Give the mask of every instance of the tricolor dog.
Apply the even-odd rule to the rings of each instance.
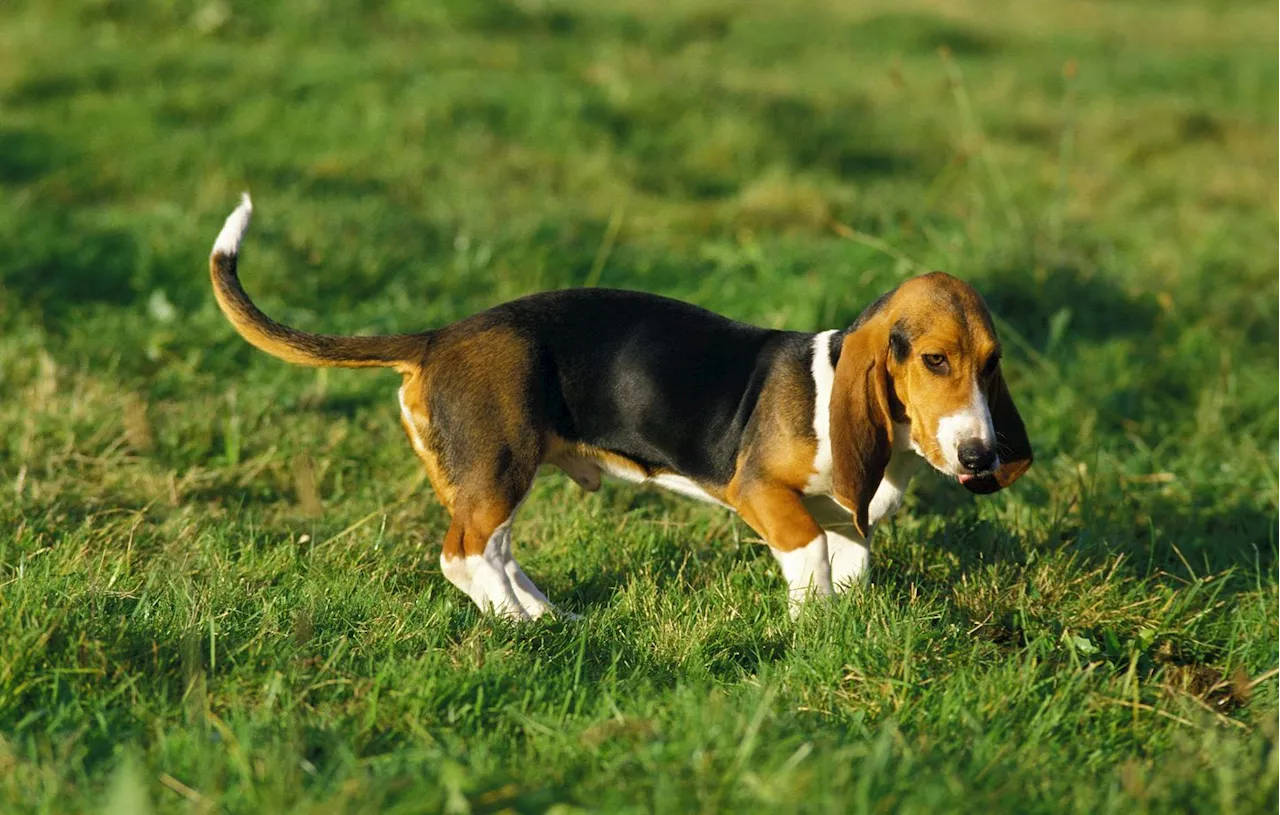
[[[447,326],[414,334],[358,337],[309,334],[274,322],[253,304],[238,281],[237,258],[252,209],[247,194],[216,239],[210,261],[214,292],[222,311],[248,343],[288,362],[312,366],[389,367],[403,374],[398,407],[409,441],[452,520],[440,554],[443,574],[485,611],[521,621],[555,609],[512,556],[513,519],[541,464],[557,466],[588,492],[598,489],[602,475],[657,485],[735,510],[764,539],[782,568],[793,615],[807,598],[840,592],[865,580],[874,525],[896,508],[922,460],[976,493],[995,492],[1019,478],[1033,463],[1027,434],[1000,372],[1001,350],[987,308],[974,288],[940,271],[908,280],[870,305],[849,328],[812,333],[754,328],[677,300],[636,292],[586,288],[542,293],[513,300]]]

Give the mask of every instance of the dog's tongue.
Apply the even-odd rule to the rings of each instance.
[[[961,474],[957,476],[960,484],[965,484],[977,477],[972,474]]]

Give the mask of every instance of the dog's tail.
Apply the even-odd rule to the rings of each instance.
[[[369,336],[341,336],[316,334],[300,331],[278,323],[267,316],[252,302],[242,287],[237,274],[237,261],[241,241],[250,221],[252,206],[248,193],[244,193],[240,205],[228,218],[213,247],[210,258],[210,270],[215,297],[223,313],[241,335],[258,349],[291,363],[322,367],[391,367],[405,372],[423,359],[428,334]]]

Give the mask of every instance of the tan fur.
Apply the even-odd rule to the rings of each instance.
[[[740,454],[740,469],[749,468],[755,477],[802,492],[813,471],[813,463],[816,451],[816,441],[812,436],[812,399],[808,394],[812,387],[810,371],[790,368],[779,368],[771,373],[758,405],[760,417],[756,423],[758,444]]]
[[[443,555],[448,558],[479,556],[483,555],[490,538],[496,529],[510,518],[514,512],[518,501],[513,502],[494,495],[477,497],[461,503],[456,507],[451,525],[447,533]]]
[[[864,539],[869,536],[869,506],[888,465],[892,446],[893,420],[887,375],[888,333],[882,324],[877,322],[847,336],[843,341],[840,362],[836,369],[833,386],[830,429],[833,453],[832,483],[836,499],[851,510],[853,526]]]
[[[425,394],[429,392],[430,383],[424,372],[418,371],[407,375],[400,391],[401,421],[415,453],[422,463],[431,484],[442,504],[452,513],[456,494],[455,486],[445,473],[434,449],[428,444],[430,421]]]
[[[502,327],[491,327],[481,331],[442,332],[435,342],[429,359],[406,375],[401,391],[402,423],[442,503],[450,509],[491,492],[501,495],[513,509],[527,490],[543,457],[542,431],[536,418],[527,414],[528,344],[513,331]],[[431,415],[431,393],[446,394],[452,426],[442,427]]]
[[[802,504],[803,491],[812,473],[817,441],[812,436],[812,399],[806,396],[810,388],[808,371],[780,367],[771,373],[761,394],[749,436],[756,442],[740,451],[734,476],[724,491],[724,498],[769,545],[781,551],[789,551],[807,545],[820,531]]]
[[[414,371],[416,363],[424,357],[429,334],[393,335],[363,337],[316,334],[297,330],[274,321],[262,312],[250,299],[242,287],[237,274],[237,257],[216,252],[210,256],[210,273],[216,301],[228,320],[243,338],[258,349],[291,363],[319,367],[390,367],[407,374]]]
[[[761,480],[749,482],[738,491],[733,505],[747,523],[760,534],[771,547],[783,552],[789,552],[806,546],[821,534],[822,530],[805,507],[802,495],[799,491],[777,484]]]

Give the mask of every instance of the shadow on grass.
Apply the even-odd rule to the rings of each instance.
[[[876,123],[879,118],[875,109],[870,103],[860,99],[845,100],[842,104],[825,106],[798,95],[747,97],[741,102],[758,111],[759,119],[767,129],[771,152],[798,170],[818,170],[848,181],[880,176],[928,175],[937,171],[938,167],[926,168],[920,155],[911,149],[911,145],[877,134]]]
[[[1004,43],[990,34],[972,29],[939,15],[911,12],[877,14],[854,26],[853,35],[870,46],[881,50],[933,54],[943,47],[962,57],[985,57],[993,55],[1004,48]]]
[[[1237,496],[1225,496],[1208,487],[1192,487],[1189,495],[1132,491],[1116,488],[1118,494],[1096,495],[1087,493],[1073,501],[1078,506],[1057,524],[1045,545],[1065,548],[1080,557],[1086,569],[1112,564],[1119,555],[1126,558],[1116,574],[1137,579],[1149,578],[1171,586],[1182,585],[1181,580],[1233,571],[1237,575],[1226,595],[1250,590],[1254,584],[1252,577],[1273,572],[1277,565],[1276,510]],[[929,542],[953,553],[961,573],[998,561],[1025,566],[1031,558],[1026,542],[1002,526],[979,516],[977,499],[947,483],[937,481],[916,487],[921,507],[944,519],[943,532]]]
[[[751,14],[735,14],[730,6],[704,8],[693,5],[684,10],[677,6],[654,18],[637,15],[609,6],[592,7],[590,12],[552,7],[533,7],[507,0],[449,0],[444,6],[451,25],[493,36],[517,36],[528,39],[574,35],[597,41],[617,40],[629,44],[647,44],[655,53],[677,53],[693,43],[719,43],[734,34],[735,24],[742,18],[750,29],[753,23]],[[807,42],[836,36],[842,44],[855,43],[859,48],[894,54],[913,53],[932,55],[943,47],[962,57],[987,57],[1003,49],[1003,42],[990,35],[933,15],[909,12],[877,14],[847,25],[820,14],[793,16],[785,22],[784,42],[796,38]]]
[[[759,638],[734,638],[729,641],[709,643],[702,648],[702,660],[709,675],[717,680],[734,681],[757,674],[765,666],[782,661],[790,651],[789,642],[777,636],[766,636]]]
[[[25,217],[11,228],[14,238],[0,255],[0,285],[22,310],[41,314],[48,328],[55,330],[77,307],[92,304],[124,306],[137,302],[139,295],[132,280],[140,258],[139,248],[130,233],[88,222],[69,210],[37,209],[20,210]]]
[[[102,225],[85,213],[72,208],[27,202],[13,211],[9,221],[0,230],[0,296],[9,308],[41,315],[48,328],[55,328],[79,306],[90,304],[128,305],[139,298],[132,281],[142,255],[133,237],[125,231]],[[46,132],[15,127],[0,128],[0,183],[24,184],[34,182],[71,160],[64,141]]]
[[[1136,561],[1151,560],[1155,566],[1174,574],[1200,577],[1233,569],[1245,575],[1274,573],[1277,562],[1276,537],[1277,513],[1274,507],[1263,506],[1239,496],[1223,496],[1210,488],[1192,487],[1188,496],[1162,493],[1151,495],[1128,494],[1120,510],[1132,524],[1132,532],[1118,548]]]
[[[582,14],[565,9],[539,6],[535,7],[507,0],[448,0],[443,5],[451,24],[466,29],[490,35],[515,35],[530,37],[538,35],[563,36],[575,33],[583,23]]]
[[[730,197],[757,178],[763,168],[782,166],[800,173],[814,173],[847,181],[909,176],[926,183],[940,171],[950,151],[941,143],[906,141],[894,136],[888,115],[865,98],[816,99],[803,93],[744,91],[719,85],[712,87],[671,87],[659,93],[618,101],[601,90],[593,90],[581,112],[581,125],[611,140],[619,151],[635,157],[633,183],[641,190],[693,200],[710,200]],[[720,122],[722,132],[718,142],[707,143],[707,118]]]
[[[44,132],[28,128],[5,127],[0,129],[0,182],[18,184],[36,179],[58,166],[67,159],[57,139]]]
[[[1069,350],[1069,343],[1080,342],[1098,343],[1116,338],[1147,335],[1157,326],[1161,310],[1154,295],[1134,296],[1122,289],[1114,279],[1101,272],[1089,272],[1074,266],[1060,265],[1038,273],[1028,266],[1012,266],[994,269],[974,276],[973,282],[981,291],[992,313],[1005,321],[1035,348],[1042,351],[1051,350],[1059,342],[1070,341],[1063,349]],[[1069,320],[1056,327],[1054,321],[1058,314],[1069,314]]]

